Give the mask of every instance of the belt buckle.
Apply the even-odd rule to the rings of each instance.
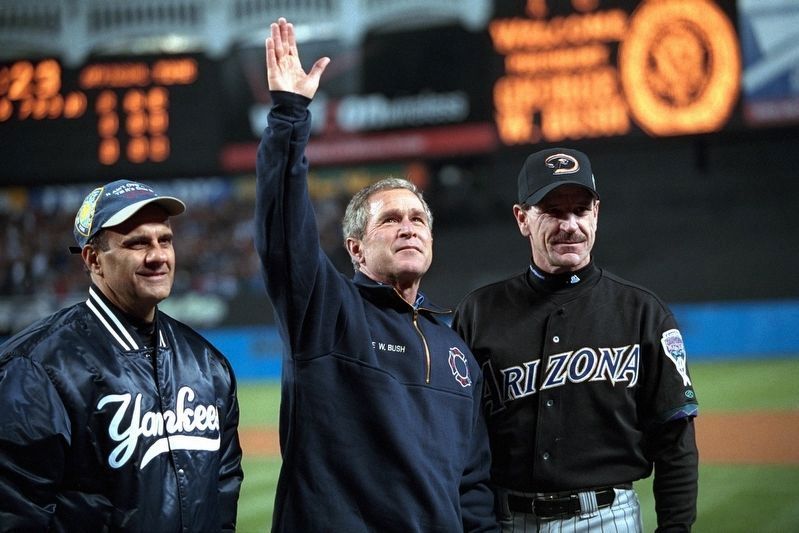
[[[533,499],[532,504],[534,514],[541,519],[557,519],[574,516],[580,513],[581,509],[578,494],[571,493],[567,496],[559,496],[555,494],[546,495]],[[545,514],[536,509],[536,503],[540,501],[542,503],[553,503],[559,500],[568,508],[565,510],[550,514]]]

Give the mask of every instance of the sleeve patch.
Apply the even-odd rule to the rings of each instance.
[[[663,346],[665,353],[674,364],[683,381],[683,386],[691,386],[691,381],[687,373],[687,357],[682,336],[678,329],[670,329],[663,333],[661,340],[661,345]]]

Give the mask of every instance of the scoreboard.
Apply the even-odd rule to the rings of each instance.
[[[55,58],[25,59],[0,64],[0,164],[3,176],[18,181],[62,179],[71,181],[142,174],[168,176],[213,173],[216,169],[220,138],[218,103],[213,97],[216,65],[200,55],[176,55],[96,60],[75,69],[64,68]]]
[[[797,71],[787,63],[781,46],[766,55],[772,26],[759,22],[768,14],[752,8],[739,17],[734,0],[573,0],[560,2],[540,0],[497,1],[482,30],[468,30],[455,23],[426,28],[368,33],[358,45],[335,40],[302,43],[303,64],[307,66],[323,54],[333,58],[313,103],[314,127],[308,153],[316,167],[495,154],[518,147],[600,140],[706,135],[771,125],[772,109],[799,108],[799,90],[793,99],[772,93],[774,88],[793,86]],[[235,48],[224,58],[211,59],[200,53],[138,56],[94,56],[81,66],[69,69],[53,57],[25,58],[0,63],[0,181],[6,184],[108,180],[119,177],[147,178],[200,176],[253,172],[258,139],[270,104],[265,79],[263,48],[254,45]],[[754,94],[741,93],[746,86],[757,88]],[[747,54],[753,71],[746,75]],[[799,123],[799,113],[792,114],[792,124]]]

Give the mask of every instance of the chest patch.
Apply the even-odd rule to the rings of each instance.
[[[448,362],[453,375],[458,383],[464,388],[472,385],[472,381],[470,376],[467,358],[458,347],[451,347],[449,350],[449,355]]]

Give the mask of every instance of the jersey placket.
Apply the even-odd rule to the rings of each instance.
[[[557,480],[562,467],[558,466],[562,463],[559,453],[559,443],[563,437],[563,420],[564,414],[562,410],[561,392],[563,388],[562,378],[552,374],[552,356],[563,352],[564,341],[563,334],[566,330],[566,308],[560,307],[548,315],[544,329],[541,369],[538,375],[538,397],[534,468],[537,478],[549,482]]]

